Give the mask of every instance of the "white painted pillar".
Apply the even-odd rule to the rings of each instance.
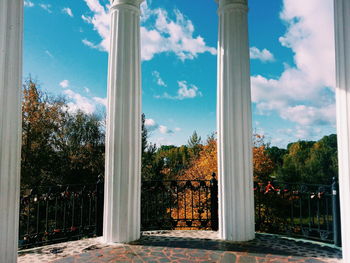
[[[337,124],[338,146],[339,181],[340,193],[341,219],[343,262],[350,262],[350,227],[349,223],[350,219],[350,1],[346,0],[335,0],[334,3],[336,53],[336,78],[337,82],[336,87]]]
[[[21,95],[22,63],[22,45],[23,23],[23,1],[5,0],[1,0],[0,3],[0,262],[12,263],[17,262],[18,232],[19,212],[20,169],[21,147]]]
[[[219,191],[219,231],[222,239],[234,241],[247,241],[255,238],[254,209],[252,151],[252,126],[251,103],[250,76],[249,43],[248,39],[247,0],[216,0],[219,4],[219,30],[218,53],[218,86],[217,109],[218,147]]]
[[[104,216],[103,235],[104,241],[108,243],[115,242],[129,242],[140,238],[140,206],[141,176],[141,67],[140,44],[140,5],[143,0],[112,0],[110,9],[111,23],[111,35],[108,70],[108,95],[107,118],[106,151]]]

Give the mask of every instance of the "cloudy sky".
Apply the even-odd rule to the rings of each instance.
[[[249,0],[250,9],[249,14],[253,123],[255,131],[265,135],[272,144],[284,147],[289,142],[302,139],[318,139],[335,131],[335,107],[334,88],[335,82],[333,28],[333,0],[275,0],[271,1]],[[142,45],[142,67],[143,111],[146,115],[146,124],[151,132],[151,140],[158,144],[184,144],[195,129],[204,138],[216,130],[216,56],[218,20],[217,13],[217,5],[214,0],[147,0],[142,5],[141,29]],[[68,98],[71,111],[81,110],[88,113],[100,113],[105,110],[109,35],[108,0],[25,0],[24,65],[24,78],[30,74],[40,82],[42,88],[52,94],[62,94]]]

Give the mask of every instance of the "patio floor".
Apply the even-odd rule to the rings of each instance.
[[[322,262],[342,262],[341,257],[341,250],[332,246],[314,242],[286,238],[279,236],[264,234],[257,234],[255,240],[248,242],[236,243],[238,242],[227,242],[219,240],[217,233],[212,231],[154,231],[152,232],[144,232],[140,240],[127,244],[121,244],[105,245],[100,243],[98,238],[77,241],[58,244],[19,252],[18,263],[25,263],[45,262],[66,263],[80,262],[85,263],[116,262],[177,262],[181,263],[190,262],[305,262],[313,263]]]

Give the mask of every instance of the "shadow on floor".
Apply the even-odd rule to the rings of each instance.
[[[198,249],[205,250],[236,252],[244,252],[249,254],[262,255],[270,254],[271,255],[298,257],[310,257],[334,259],[341,259],[342,255],[341,250],[330,246],[304,240],[292,240],[273,235],[257,234],[254,240],[246,242],[231,242],[202,238],[180,237],[161,235],[143,235],[140,240],[130,243],[130,245],[135,245],[157,247],[180,248]]]

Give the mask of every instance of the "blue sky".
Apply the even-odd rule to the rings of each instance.
[[[275,0],[271,1],[249,0],[249,35],[250,41],[253,125],[256,132],[264,134],[273,145],[284,147],[287,143],[302,139],[318,139],[335,131],[333,13],[332,0]],[[218,25],[217,6],[214,0],[148,0],[142,4],[141,30],[142,42],[142,69],[143,111],[146,115],[146,124],[151,132],[150,140],[158,144],[184,144],[195,129],[204,138],[216,130],[216,63],[217,29]],[[24,53],[24,78],[30,74],[40,82],[42,88],[52,94],[61,94],[67,97],[71,111],[82,110],[88,113],[103,112],[106,97],[109,24],[107,0],[62,0],[58,1],[44,0],[25,0]]]

